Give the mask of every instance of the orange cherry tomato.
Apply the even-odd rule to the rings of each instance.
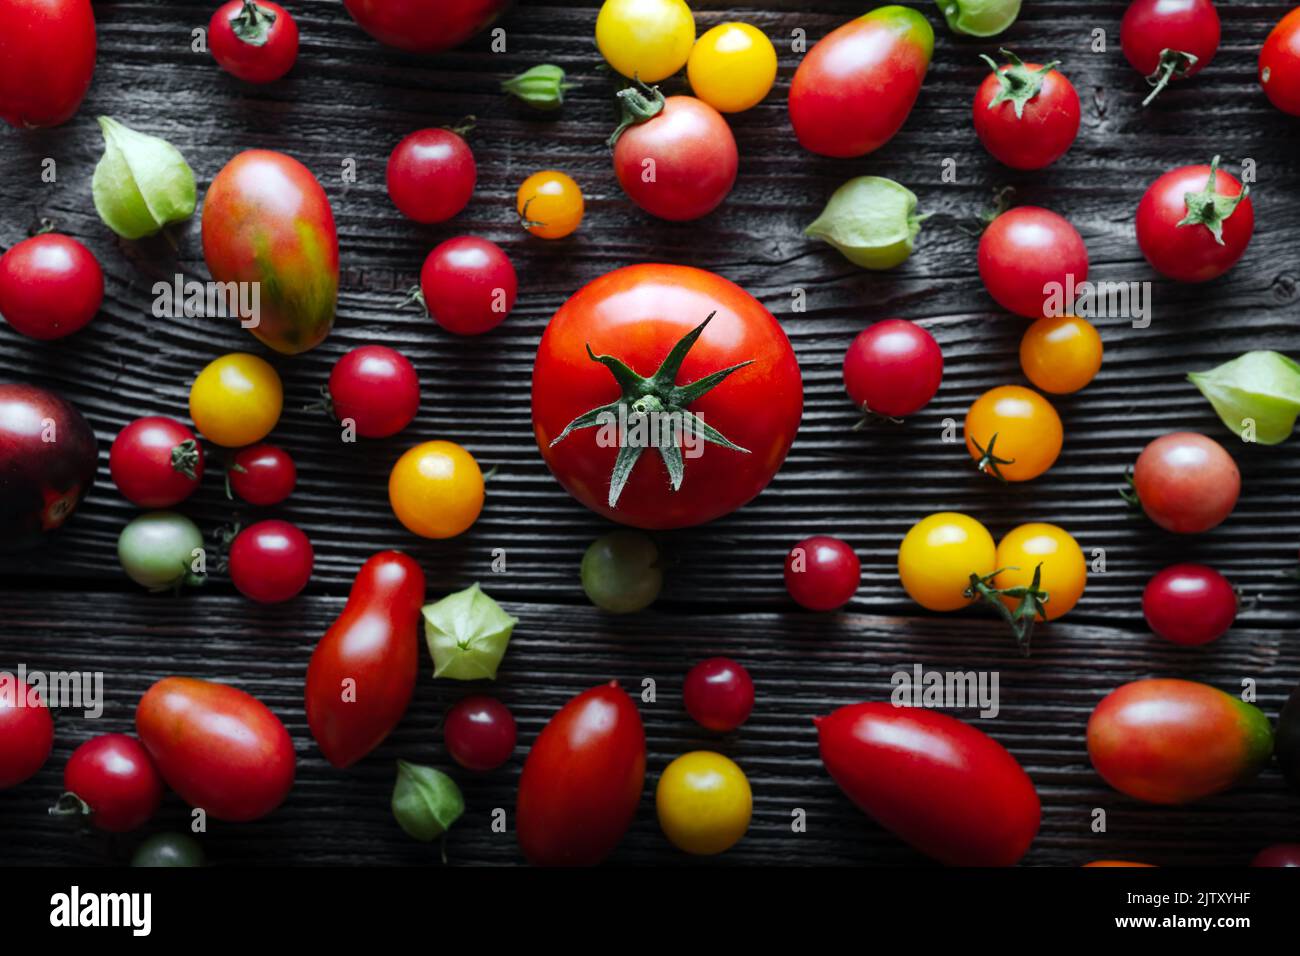
[[[1031,586],[1036,569],[1040,568],[1039,586],[1049,596],[1038,619],[1055,620],[1070,611],[1080,599],[1086,586],[1087,566],[1082,550],[1075,539],[1061,527],[1045,523],[1029,523],[1017,527],[1004,536],[997,546],[996,565],[999,571],[994,584],[1000,590]],[[1015,610],[1020,601],[1004,595],[1000,598],[1009,610]]]
[[[1028,481],[1046,472],[1058,457],[1063,443],[1063,430],[1059,415],[1049,402],[1036,392],[1020,386],[1008,385],[988,390],[973,403],[965,419],[965,437],[968,450],[983,472],[1010,482]]]
[[[395,514],[406,528],[421,537],[439,539],[454,537],[468,529],[478,519],[484,500],[484,478],[476,461],[463,447],[448,441],[428,441],[409,450],[393,466],[389,482],[390,503]]]
[[[577,229],[583,218],[585,206],[583,195],[579,186],[570,176],[557,170],[545,170],[528,177],[519,188],[516,201],[517,212],[524,227],[532,234],[544,239],[558,239],[569,235]]]
[[[1020,347],[1020,361],[1026,377],[1039,389],[1052,394],[1068,394],[1080,390],[1092,381],[1102,364],[1103,347],[1100,335],[1092,324],[1078,317],[1066,315],[1040,318],[1031,325],[1022,339]]]

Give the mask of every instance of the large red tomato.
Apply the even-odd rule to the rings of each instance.
[[[90,0],[0,0],[0,117],[14,127],[47,127],[63,123],[75,114],[91,83],[96,57],[95,21]]]
[[[1279,109],[1291,115],[1300,116],[1300,7],[1296,7],[1282,18],[1268,36],[1261,50],[1258,67],[1260,84],[1269,100]]]
[[[364,31],[384,44],[416,53],[437,53],[457,46],[494,22],[510,4],[511,0],[344,0],[344,6]]]
[[[547,465],[570,493],[594,511],[624,524],[657,529],[692,526],[729,513],[752,499],[766,486],[787,456],[802,414],[802,382],[796,357],[783,330],[764,306],[738,286],[711,272],[678,265],[644,264],[612,271],[583,287],[556,312],[542,338],[534,367],[532,406],[535,436]]]

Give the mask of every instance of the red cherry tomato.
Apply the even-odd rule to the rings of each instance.
[[[335,767],[348,767],[379,746],[406,713],[415,685],[419,660],[420,610],[425,598],[425,575],[413,559],[398,552],[384,551],[370,557],[357,574],[344,609],[319,642],[312,655],[307,672],[305,699],[307,719],[312,733],[326,759]]]
[[[1041,807],[1034,785],[1014,757],[998,742],[969,724],[935,711],[876,702],[846,706],[823,718],[815,718],[823,763],[840,788],[861,809],[887,829],[923,853],[951,866],[1010,866],[1022,858],[1040,827]]]
[[[298,52],[299,34],[295,21],[283,7],[269,0],[229,0],[213,14],[209,25],[208,36],[211,52],[222,69],[240,79],[254,83],[267,83],[279,79],[293,67]]]
[[[509,6],[510,0],[344,0],[344,7],[363,30],[378,41],[397,48],[419,53],[437,53],[459,45],[490,25]]]
[[[986,58],[994,70],[982,83],[976,93],[973,110],[974,125],[981,142],[994,158],[1015,169],[1027,170],[1044,168],[1064,155],[1076,138],[1080,123],[1080,103],[1075,87],[1052,64],[1045,67],[1036,63],[1025,63],[1008,53],[1013,62],[999,67]]]
[[[814,536],[801,541],[792,548],[786,559],[784,576],[787,589],[793,599],[803,607],[817,611],[833,610],[842,606],[852,598],[860,584],[860,561],[851,547],[841,540],[830,536]]]
[[[686,96],[664,97],[655,90],[651,99],[642,98],[642,111],[651,113],[650,117],[634,123],[618,134],[613,152],[614,169],[622,189],[635,204],[652,215],[671,221],[693,220],[708,214],[726,198],[734,184],[738,167],[738,151],[731,129],[719,112],[701,100]]]
[[[252,821],[268,815],[282,803],[292,786],[295,769],[293,742],[283,724],[261,701],[234,687],[192,678],[170,677],[158,681],[143,695],[136,711],[136,731],[168,786],[192,807],[201,808],[214,819],[236,822]]]
[[[1121,44],[1124,55],[1132,67],[1147,78],[1154,88],[1144,102],[1146,106],[1171,80],[1189,78],[1208,65],[1217,51],[1220,38],[1220,21],[1212,0],[1135,0],[1127,9],[1121,22]]]
[[[416,131],[403,138],[389,156],[386,177],[389,197],[403,214],[414,221],[427,224],[443,222],[457,215],[470,201],[476,182],[476,164],[472,151],[461,135],[449,129],[429,128]]]
[[[1178,432],[1165,435],[1149,443],[1140,455],[1134,468],[1133,481],[1134,491],[1144,511],[1157,525],[1171,532],[1189,534],[1207,531],[1221,523],[1235,507],[1240,491],[1240,473],[1230,454],[1214,440],[1196,433]]]
[[[380,345],[368,345],[353,349],[340,358],[331,372],[328,388],[335,417],[341,422],[353,421],[357,434],[370,438],[388,437],[401,431],[414,419],[419,406],[420,392],[418,376],[408,359],[396,350]]]
[[[50,712],[38,694],[24,682],[14,677],[0,694],[0,791],[16,786],[34,776],[44,766],[52,748],[54,729]]]
[[[1281,19],[1268,36],[1261,50],[1258,67],[1260,84],[1271,103],[1280,110],[1294,116],[1300,116],[1300,6]]]
[[[230,547],[229,570],[232,582],[243,595],[259,603],[279,603],[295,597],[309,582],[315,555],[307,535],[294,525],[282,520],[267,520],[253,524],[239,533]]]
[[[1051,302],[1057,299],[1067,310],[1074,301],[1073,290],[1087,279],[1089,263],[1086,247],[1077,230],[1061,216],[1043,208],[1025,206],[1011,209],[998,216],[983,233],[978,247],[978,269],[987,291],[1003,307],[1021,316],[1036,319],[1051,311]]]
[[[1300,867],[1300,844],[1276,844],[1260,851],[1253,859],[1251,863],[1251,867]]]
[[[286,499],[292,492],[296,484],[297,471],[295,463],[289,454],[277,446],[264,443],[246,447],[236,452],[227,471],[228,484],[232,493],[250,504],[263,507],[276,504]]]
[[[0,5],[0,117],[14,127],[47,127],[63,123],[75,114],[91,83],[96,57],[95,21],[90,0],[8,0]]]
[[[109,464],[111,477],[123,496],[139,507],[153,509],[170,507],[188,498],[198,487],[204,473],[204,456],[202,448],[191,430],[173,419],[160,416],[152,416],[135,420],[124,427],[114,440],[110,450]]]
[[[430,252],[422,268],[420,279],[421,294],[431,317],[446,330],[459,335],[477,335],[491,330],[501,323],[513,308],[517,292],[517,274],[506,253],[493,242],[472,236],[461,236],[444,241]]]
[[[1192,564],[1179,564],[1164,569],[1155,575],[1145,588],[1142,602],[1144,615],[1150,628],[1160,636],[1180,645],[1201,645],[1216,640],[1231,627],[1238,609],[1237,595],[1232,586],[1220,573],[1204,565]]]
[[[463,698],[448,711],[444,724],[444,737],[449,754],[461,766],[473,771],[490,771],[502,765],[512,756],[517,740],[516,723],[509,709],[495,698],[480,695]]]
[[[519,842],[528,862],[543,866],[578,866],[599,864],[613,851],[632,822],[644,785],[646,751],[644,728],[634,703],[614,681],[576,695],[555,714],[539,734],[526,759],[519,784],[516,819]]]
[[[69,237],[56,233],[44,233],[19,242],[0,257],[0,315],[17,331],[32,338],[44,340],[58,339],[78,331],[93,319],[101,306],[104,292],[104,282],[102,270],[96,258],[84,245]]]
[[[930,333],[914,323],[901,319],[887,319],[870,326],[855,338],[845,355],[843,373],[846,389],[853,402],[865,413],[900,418],[913,414],[927,405],[938,391],[944,366],[942,352]]]
[[[85,742],[74,751],[64,770],[64,789],[75,798],[77,815],[89,814],[90,822],[99,829],[115,833],[132,831],[147,823],[154,815],[160,805],[164,790],[163,780],[144,746],[134,738],[123,734],[105,734]],[[61,799],[60,809],[67,804]]]
[[[689,715],[699,724],[707,729],[718,732],[729,732],[743,724],[749,717],[755,701],[754,684],[748,672],[742,665],[728,658],[718,657],[703,660],[690,669],[684,683],[684,705]]]
[[[1206,282],[1227,272],[1243,255],[1253,233],[1254,219],[1253,205],[1241,183],[1230,174],[1218,168],[1218,157],[1209,165],[1184,166],[1164,174],[1149,187],[1139,204],[1136,215],[1136,228],[1139,247],[1152,267],[1165,276],[1183,282]]]

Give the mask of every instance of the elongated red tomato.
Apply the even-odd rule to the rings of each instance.
[[[362,29],[377,40],[390,46],[417,53],[437,53],[459,45],[494,22],[509,5],[510,0],[344,0],[344,6]]]
[[[296,763],[292,739],[278,717],[257,698],[232,686],[188,677],[167,677],[154,684],[142,697],[136,711],[136,732],[168,785],[192,807],[200,808],[215,819],[236,822],[252,821],[268,815],[282,803],[293,784]]]
[[[14,127],[47,127],[63,123],[76,113],[91,83],[96,57],[96,32],[91,0],[4,0],[0,5],[0,117]]]
[[[1258,773],[1272,755],[1273,735],[1269,720],[1258,708],[1209,685],[1178,679],[1145,679],[1126,684],[1113,691],[1097,705],[1087,724],[1087,747],[1094,768],[1114,788],[1137,799],[1160,804],[1181,804],[1220,792]]]
[[[323,754],[334,767],[347,767],[368,754],[386,738],[405,713],[413,693],[418,667],[420,610],[425,598],[425,576],[415,560],[399,552],[385,551],[368,558],[355,579],[346,606],[318,644],[309,663],[306,681],[306,710],[309,726]]]
[[[338,241],[333,215],[326,193],[308,169],[294,158],[275,151],[255,149],[239,153],[216,175],[203,201],[202,238],[205,259],[213,279],[219,282],[257,283],[256,313],[246,326],[263,343],[284,354],[296,354],[317,346],[327,335],[333,325],[339,275]]]
[[[613,681],[579,694],[563,706],[544,727],[526,758],[519,785],[516,820],[519,842],[527,860],[534,865],[553,866],[597,865],[613,851],[632,822],[645,783],[645,731],[633,700]]]
[[[997,741],[970,725],[942,713],[872,701],[844,707],[823,718],[816,718],[822,761],[838,785],[859,808],[916,849],[950,866],[1008,866],[1022,859],[1039,828],[1041,808],[1034,784],[1013,756]]]
[[[834,157],[859,157],[880,148],[895,135],[911,111],[928,68],[934,44],[933,30],[923,15],[911,8],[894,5],[879,8],[830,32],[807,53],[797,69],[789,93],[789,114],[799,143],[811,152]]]
[[[54,728],[50,712],[38,694],[24,682],[15,678],[0,687],[0,791],[21,784],[37,773],[48,759],[53,744]]]

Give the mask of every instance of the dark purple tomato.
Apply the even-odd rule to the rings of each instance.
[[[1218,572],[1207,566],[1189,563],[1171,566],[1159,572],[1150,580],[1143,594],[1143,612],[1150,627],[1157,634],[1175,643],[1185,645],[1201,645],[1216,640],[1231,627],[1238,609],[1237,596],[1231,584]]]
[[[919,411],[933,398],[939,387],[943,370],[943,358],[940,348],[929,332],[912,322],[901,319],[888,319],[874,324],[857,335],[845,355],[843,370],[846,389],[853,402],[861,411],[896,418],[901,418]]]
[[[230,547],[229,570],[231,579],[237,589],[248,598],[259,603],[278,603],[293,598],[307,585],[312,571],[314,555],[309,538],[293,524],[280,520],[267,520],[252,525],[239,533]]]
[[[227,471],[228,483],[232,494],[251,504],[262,507],[276,504],[286,499],[292,492],[296,484],[296,466],[291,456],[280,447],[267,443],[263,443],[242,448],[235,454]]]
[[[748,672],[742,665],[728,658],[714,657],[703,661],[693,666],[686,676],[683,695],[686,710],[696,722],[707,729],[719,732],[727,732],[735,729],[745,722],[752,710],[755,698],[754,684]]]
[[[833,610],[847,603],[857,591],[860,581],[860,562],[852,548],[840,539],[829,536],[813,536],[798,543],[787,556],[784,575],[786,586],[792,598],[803,607],[817,611]]]
[[[487,696],[477,695],[462,699],[448,711],[444,724],[444,738],[449,753],[458,764],[467,769],[477,771],[493,770],[505,763],[513,754],[517,737],[516,723],[509,709],[497,699]]]
[[[386,173],[387,189],[391,200],[404,215],[417,222],[428,224],[443,222],[457,215],[469,202],[476,183],[476,164],[472,151],[461,135],[449,129],[429,128],[411,133],[399,142],[390,155]]]

